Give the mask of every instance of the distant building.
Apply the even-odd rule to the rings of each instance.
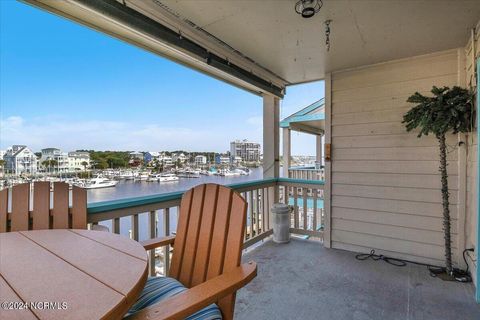
[[[144,162],[144,163],[148,163],[147,164],[155,160],[161,161],[161,156],[162,156],[160,152],[151,151],[149,152],[145,152],[143,156]]]
[[[233,164],[238,165],[242,162],[242,158],[239,156],[234,156],[232,159]]]
[[[173,164],[172,157],[167,155],[164,153],[163,152],[160,156],[159,161],[165,166],[171,166]]]
[[[259,143],[251,142],[247,140],[237,140],[230,143],[230,153],[233,160],[236,157],[240,157],[242,161],[247,162],[260,162],[261,147]]]
[[[173,154],[172,155],[172,161],[175,162],[179,161],[181,163],[185,163],[187,160],[187,158],[184,153],[177,154],[175,153]]]
[[[207,157],[203,155],[197,155],[195,158],[195,165],[199,166],[207,164]]]
[[[40,165],[46,169],[50,171],[61,172],[69,172],[69,161],[68,154],[64,152],[57,148],[46,148],[41,150]],[[45,161],[49,161],[51,160],[56,162],[53,166],[45,166],[44,163]]]
[[[68,171],[74,171],[85,170],[85,169],[90,167],[90,156],[88,152],[69,152],[68,155]]]
[[[230,164],[230,157],[228,156],[223,155],[219,154],[216,154],[215,157],[215,163],[218,164]]]
[[[143,154],[142,152],[134,151],[135,152],[130,152],[130,154],[129,155],[131,160],[136,159],[144,160],[143,159]]]
[[[37,172],[38,164],[38,160],[36,156],[27,146],[23,145],[14,145],[7,150],[3,158],[5,161],[5,171],[16,175],[25,174],[34,174]]]

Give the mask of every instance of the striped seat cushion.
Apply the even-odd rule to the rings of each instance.
[[[131,315],[145,308],[168,298],[186,290],[187,290],[180,282],[173,278],[165,277],[149,277],[143,290],[139,298],[138,299],[126,315],[124,319],[128,318]],[[186,318],[187,320],[206,320],[223,319],[220,311],[216,304],[212,304]]]

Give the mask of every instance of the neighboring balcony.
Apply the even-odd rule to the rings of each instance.
[[[304,180],[325,180],[324,169],[318,165],[312,165],[310,166],[293,166],[289,167],[288,172],[288,178]]]

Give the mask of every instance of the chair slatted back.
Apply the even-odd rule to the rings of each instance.
[[[239,194],[227,187],[214,184],[203,184],[187,191],[182,198],[171,266],[169,276],[175,278],[188,288],[195,286],[232,269],[240,265],[246,221],[247,203]],[[233,309],[236,295],[232,295],[217,302],[225,318],[230,320],[233,316]]]
[[[53,205],[51,209],[51,186],[50,182],[34,182],[33,186],[29,183],[20,184],[0,191],[0,232],[51,229],[66,229],[70,228],[81,229],[86,229],[87,225],[87,201],[86,190],[82,188],[73,186],[71,193],[68,184],[63,182],[57,182],[53,183]],[[30,204],[33,209],[30,211]],[[69,205],[71,201],[72,206]]]

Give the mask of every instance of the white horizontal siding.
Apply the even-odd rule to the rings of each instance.
[[[444,52],[386,63],[332,74],[332,124],[331,229],[332,247],[365,252],[374,249],[391,256],[442,265],[444,256],[442,222],[442,209],[440,187],[438,140],[432,136],[417,138],[417,132],[407,132],[402,122],[403,115],[413,106],[406,102],[407,97],[417,91],[428,94],[432,86],[457,86],[459,55],[457,49]],[[458,153],[456,149],[457,135],[448,135],[447,142],[449,146],[448,161],[451,212],[454,255],[459,247],[458,226]]]
[[[467,170],[466,206],[465,229],[465,248],[476,248],[475,253],[469,252],[468,262],[473,276],[475,278],[478,265],[478,254],[477,239],[478,211],[477,186],[477,172],[479,165],[477,157],[477,150],[478,146],[477,135],[477,131],[467,136]],[[471,38],[465,47],[466,59],[465,67],[466,69],[466,85],[476,90],[477,84],[475,76],[476,65],[476,61],[480,56],[480,20],[477,25],[474,42]],[[475,47],[475,52],[472,51],[473,47]],[[474,283],[478,280],[474,279]]]

